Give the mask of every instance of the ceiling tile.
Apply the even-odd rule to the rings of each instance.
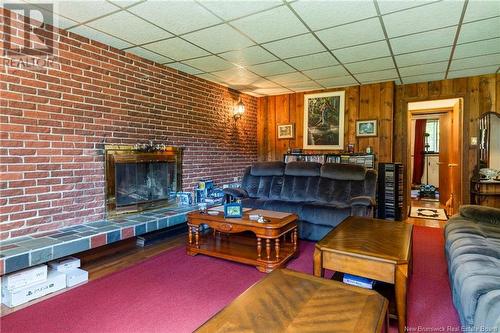
[[[247,89],[243,89],[239,91],[242,93],[247,94],[251,96],[257,97],[261,97],[265,96],[257,93],[256,93],[252,90]]]
[[[407,84],[421,82],[426,82],[430,81],[443,80],[445,76],[445,72],[441,73],[439,73],[420,75],[412,76],[408,77],[404,77],[402,78],[403,82],[403,84]]]
[[[427,5],[438,1],[434,1],[424,0],[423,1],[417,0],[410,0],[406,1],[398,0],[378,0],[377,2],[380,10],[382,14],[386,14],[392,12],[411,8],[424,5]]]
[[[194,59],[183,61],[183,63],[187,64],[200,70],[207,72],[212,72],[224,70],[236,67],[228,62],[215,56],[206,57]]]
[[[390,52],[386,41],[381,41],[379,42],[371,43],[352,47],[336,50],[334,51],[334,55],[343,63],[360,61],[370,59],[383,57],[390,56]]]
[[[185,1],[148,1],[128,9],[132,12],[158,25],[175,34],[181,34],[193,31],[202,28],[221,23],[222,21],[194,1]],[[188,18],[196,18],[194,19],[186,19]]]
[[[287,84],[286,83],[285,87],[294,91],[308,91],[322,89],[322,86],[313,81],[307,81],[303,82],[298,82]]]
[[[29,15],[30,18],[37,20],[41,22],[43,19],[42,15],[45,17],[52,17],[52,26],[57,27],[63,29],[67,29],[74,26],[79,23],[68,18],[58,15],[49,10],[51,5],[43,4],[39,4],[35,3],[32,5],[36,7],[36,11],[31,11]],[[25,4],[22,0],[17,0],[21,3]],[[9,3],[13,3],[11,0]],[[0,7],[2,6],[0,3]]]
[[[392,57],[386,57],[382,58],[370,60],[345,64],[346,68],[352,73],[355,74],[368,72],[375,71],[390,69],[394,69],[394,63]]]
[[[377,14],[374,6],[371,1],[303,1],[299,1],[291,4],[291,5],[307,24],[311,29],[316,30],[343,24],[376,16]],[[331,15],[338,13],[341,15]]]
[[[346,76],[350,74],[340,65],[336,65],[338,66],[335,66],[320,68],[304,71],[303,73],[311,78],[315,80],[318,79],[322,79],[329,78],[337,76]]]
[[[500,16],[495,18],[489,19],[481,21],[463,24],[461,28],[458,40],[458,43],[461,43],[486,39],[500,37]]]
[[[355,76],[359,81],[363,83],[366,82],[375,82],[386,81],[392,79],[398,78],[398,75],[396,70],[395,69],[391,69],[391,70],[378,71],[366,73],[356,74]]]
[[[299,72],[295,72],[293,73],[282,74],[273,76],[266,77],[271,81],[284,85],[289,84],[295,82],[300,82],[309,80],[306,76]]]
[[[500,16],[500,1],[495,0],[493,1],[469,1],[467,7],[466,12],[464,18],[464,23],[476,20],[488,18],[496,16]]]
[[[285,58],[304,55],[324,51],[324,47],[320,44],[312,34],[307,34],[286,39],[265,44],[263,46],[267,49],[272,52],[276,55],[281,58]]]
[[[167,57],[157,54],[153,52],[140,47],[135,47],[133,48],[127,49],[126,52],[129,52],[144,58],[161,64],[175,61]]]
[[[398,12],[383,16],[383,19],[389,38],[435,29],[458,24],[463,8],[463,1],[443,1],[428,5]]]
[[[481,66],[481,67],[493,65],[499,67],[500,67],[500,53],[493,54],[480,56],[468,58],[452,60],[450,68],[451,71],[473,68]]]
[[[454,59],[458,59],[468,57],[470,57],[500,52],[500,38],[493,39],[482,41],[474,42],[463,44],[458,44],[455,49],[454,54]]]
[[[118,12],[120,13],[113,14],[89,23],[87,25],[107,33],[121,38],[135,44],[141,44],[165,38],[171,37],[171,34],[127,12]]]
[[[277,8],[253,15],[231,22],[232,25],[246,34],[259,43],[262,43],[283,38],[305,33],[309,32],[300,21],[287,7],[282,6]]]
[[[492,74],[496,72],[498,68],[498,66],[485,66],[487,67],[482,67],[471,69],[467,69],[455,71],[451,71],[447,74],[449,79],[463,77],[480,75],[487,74]]]
[[[275,61],[277,62],[273,62],[264,64],[256,65],[248,67],[250,70],[260,75],[264,76],[288,73],[295,71],[291,66],[282,61]]]
[[[455,27],[449,27],[451,28],[446,28],[423,33],[390,39],[390,42],[394,53],[397,54],[406,53],[435,48],[447,46],[452,46],[457,28]]]
[[[251,83],[250,87],[254,88],[282,88],[277,84],[275,83],[265,79],[259,79]]]
[[[255,89],[254,92],[258,94],[267,95],[271,96],[272,95],[278,95],[291,93],[292,91],[288,89],[284,88],[264,88],[260,89]]]
[[[69,31],[91,39],[119,49],[127,48],[133,45],[129,43],[117,38],[101,32],[86,26],[82,25],[68,30]]]
[[[53,1],[54,5],[53,9],[54,13],[58,14],[75,21],[82,23],[109,13],[120,10],[118,7],[108,2],[102,1]]]
[[[384,34],[378,18],[374,18],[358,22],[352,23],[317,32],[318,37],[327,45],[329,49],[337,49],[354,45],[377,41],[385,39]]]
[[[259,46],[254,46],[236,51],[232,51],[220,54],[220,56],[232,62],[240,65],[245,66],[261,63],[278,60],[277,58]]]
[[[214,72],[210,73],[221,78],[226,82],[231,85],[248,85],[260,79],[260,77],[244,69],[240,68],[233,68],[233,69],[221,71]]]
[[[165,66],[167,66],[173,68],[186,73],[194,75],[203,73],[203,72],[199,70],[185,64],[178,62],[174,63],[171,63]]]
[[[173,38],[145,45],[143,47],[174,59],[178,60],[187,59],[208,55],[209,53],[179,38]]]
[[[147,0],[107,0],[112,3],[123,8],[132,6],[133,4],[137,4],[145,1]]]
[[[244,16],[264,10],[277,6],[281,5],[283,3],[279,0],[260,0],[238,1],[236,6],[234,1],[201,0],[200,3],[201,3],[212,11],[217,15],[221,17],[226,20],[229,20]]]
[[[359,84],[354,80],[355,79],[351,76],[346,76],[342,77],[338,77],[319,80],[317,80],[318,83],[327,88],[342,86],[357,85]]]
[[[396,62],[398,66],[409,66],[427,63],[441,61],[449,60],[451,52],[451,46],[449,47],[440,48],[429,50],[409,53],[395,56]]]
[[[412,76],[417,75],[437,73],[446,72],[447,67],[448,65],[448,61],[444,61],[442,62],[438,62],[430,64],[424,64],[406,67],[399,67],[399,70],[402,77]]]
[[[218,53],[228,51],[241,49],[255,44],[252,41],[244,36],[227,24],[220,25],[184,35],[184,38],[214,53]]]
[[[211,74],[205,73],[204,74],[200,74],[196,75],[198,77],[204,79],[208,81],[214,82],[220,84],[224,86],[227,86],[227,84],[221,79]]]
[[[285,61],[296,68],[300,70],[305,70],[323,67],[326,67],[338,64],[338,63],[335,59],[330,53],[325,51],[320,53],[303,56],[293,58],[285,59]]]

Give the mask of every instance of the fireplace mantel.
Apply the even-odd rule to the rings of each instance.
[[[175,203],[175,197],[170,194],[182,190],[182,149],[175,147],[169,147],[153,152],[138,151],[135,146],[115,145],[105,145],[106,205],[108,216],[124,213],[135,212],[162,206],[168,206]]]

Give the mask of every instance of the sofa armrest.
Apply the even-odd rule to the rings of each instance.
[[[500,209],[491,207],[475,205],[464,205],[460,207],[460,215],[466,218],[482,223],[487,223],[500,226]]]
[[[243,189],[239,188],[226,188],[224,189],[223,190],[224,194],[225,194],[237,199],[242,199],[247,198],[249,197],[247,191]]]
[[[359,206],[374,207],[377,205],[376,204],[372,197],[366,196],[359,196],[351,198],[350,202],[351,206]]]

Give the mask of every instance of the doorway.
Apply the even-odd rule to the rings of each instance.
[[[408,103],[408,137],[410,144],[410,152],[407,164],[410,169],[407,181],[411,186],[409,202],[412,206],[423,207],[435,206],[444,208],[449,216],[457,212],[462,198],[462,165],[460,158],[462,151],[462,99],[448,99],[446,100],[436,100]]]

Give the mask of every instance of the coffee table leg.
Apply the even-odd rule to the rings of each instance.
[[[395,297],[396,307],[398,319],[398,329],[399,333],[405,332],[406,321],[407,317],[407,291],[408,269],[408,265],[406,264],[404,265],[399,265],[396,267],[395,278]]]
[[[270,239],[266,239],[266,252],[268,261],[270,259],[271,247],[270,243]]]
[[[280,242],[279,238],[276,238],[275,241],[275,246],[276,258],[278,261],[279,257],[280,247]]]
[[[313,272],[314,276],[321,277],[325,276],[324,275],[324,270],[322,267],[322,251],[316,248],[314,252],[313,261]]]
[[[261,254],[262,246],[261,238],[259,236],[257,239],[257,252],[258,258],[261,258]]]
[[[188,226],[188,237],[189,245],[192,245],[192,227],[190,226]]]
[[[297,247],[297,229],[294,229],[293,234],[293,248],[294,252],[296,251]]]
[[[198,249],[199,247],[199,227],[195,227],[195,244]]]

